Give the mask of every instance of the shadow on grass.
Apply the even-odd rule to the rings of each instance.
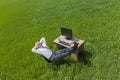
[[[52,63],[53,64],[49,63],[49,68],[50,68],[55,71],[57,70],[58,71],[59,70],[61,65],[66,65],[70,66],[71,62],[67,61],[69,60],[62,59],[62,60],[56,62],[52,62]]]
[[[84,64],[88,66],[91,66],[90,58],[94,55],[92,53],[88,51],[84,51],[84,53],[79,53],[78,61],[69,60],[65,60],[65,59],[55,62],[53,64],[59,67],[61,65],[67,64],[68,65],[73,64],[77,62],[83,63]]]
[[[70,65],[70,62],[64,59],[60,60],[52,63],[57,66],[66,64],[69,65]]]
[[[83,54],[79,53],[79,56],[78,61],[81,62],[86,65],[91,66],[90,58],[94,55],[92,53],[88,51],[84,51],[84,53]]]

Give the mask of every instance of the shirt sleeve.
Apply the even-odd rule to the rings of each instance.
[[[46,41],[44,37],[42,39],[41,37],[40,43],[42,43],[42,46],[45,47],[49,47],[46,45]]]
[[[37,53],[39,53],[38,49],[35,47],[33,47],[32,50],[32,52]]]

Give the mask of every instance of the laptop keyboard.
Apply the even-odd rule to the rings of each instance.
[[[60,43],[66,46],[70,46],[70,43],[64,41],[60,39],[59,38],[59,43]]]

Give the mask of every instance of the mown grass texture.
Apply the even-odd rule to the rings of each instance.
[[[120,10],[120,0],[0,0],[0,79],[3,80],[119,80],[120,78],[120,50],[120,13],[119,8]],[[68,57],[63,63],[57,64],[47,63],[39,54],[35,54],[30,51],[34,45],[35,41],[37,41],[43,36],[46,38],[48,46],[53,50],[58,50],[53,42],[54,39],[60,35],[60,27],[62,26],[67,27],[73,29],[73,36],[77,38],[85,40],[85,55],[80,57],[79,61],[75,62]]]

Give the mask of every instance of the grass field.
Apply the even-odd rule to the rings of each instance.
[[[120,80],[120,0],[0,0],[0,80]],[[47,63],[40,55],[32,53],[31,50],[34,45],[35,41],[37,41],[43,36],[46,38],[48,46],[53,50],[57,50],[55,44],[53,44],[53,40],[60,35],[60,27],[63,26],[73,29],[73,36],[81,39],[85,40],[85,54],[80,56],[79,61],[75,62],[69,57],[66,58],[64,62],[57,64]]]

